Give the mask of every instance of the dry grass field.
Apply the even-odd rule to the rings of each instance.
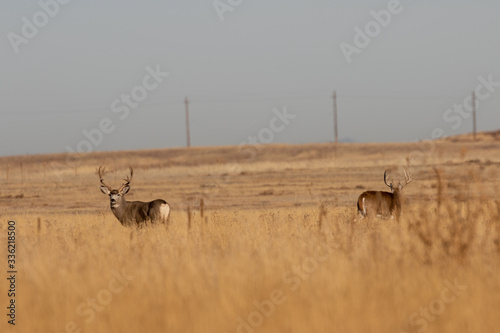
[[[7,325],[7,247],[1,245],[2,332],[429,332],[499,332],[500,297],[500,140],[450,142],[445,141],[398,144],[340,144],[274,145],[254,147],[218,147],[86,154],[81,156],[49,155],[0,158],[1,244],[7,244],[7,220],[16,221],[17,249],[16,326]],[[100,192],[96,168],[102,164],[108,168],[106,182],[118,188],[130,164],[136,170],[128,200],[166,199],[172,207],[171,225],[135,229],[122,227],[109,208],[109,198]],[[401,221],[370,219],[354,222],[357,196],[367,189],[387,190],[382,177],[386,168],[396,182],[402,178],[407,155],[411,157],[411,170],[415,180],[405,188]]]

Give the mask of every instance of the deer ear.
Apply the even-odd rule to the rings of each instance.
[[[102,185],[100,187],[101,192],[108,195],[110,194],[110,191],[106,186]]]
[[[127,185],[119,192],[123,195],[126,194],[130,190],[130,186],[128,185]]]

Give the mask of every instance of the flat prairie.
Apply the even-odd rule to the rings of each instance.
[[[8,324],[7,246],[1,245],[1,280],[2,332],[425,332],[499,332],[500,326],[500,150],[500,140],[476,140],[378,144],[323,144],[204,147],[66,155],[17,156],[0,158],[0,239],[7,244],[8,221],[16,221],[16,326]],[[98,166],[106,166],[105,182],[118,189],[131,164],[135,173],[127,199],[145,201],[162,198],[172,206],[170,225],[124,228],[109,210],[109,198],[99,191]],[[382,179],[386,169],[395,183],[404,179],[403,168],[408,166],[415,180],[404,189],[401,220],[367,218],[356,222],[356,198],[365,190],[388,190]]]

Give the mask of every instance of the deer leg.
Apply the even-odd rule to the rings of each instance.
[[[359,221],[360,221],[367,216],[367,213],[365,203],[365,198],[363,198],[362,201],[362,205],[360,205],[358,201],[357,206],[358,209],[357,214],[359,218],[357,220],[355,217],[354,222]],[[360,207],[362,206],[363,208]]]
[[[359,221],[360,221],[366,217],[366,212],[362,211],[363,210],[358,210],[357,214],[358,218],[356,219],[355,217],[354,222]]]

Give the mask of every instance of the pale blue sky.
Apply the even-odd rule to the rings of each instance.
[[[411,141],[430,138],[434,128],[442,128],[445,136],[470,131],[472,121],[453,109],[454,104],[460,105],[481,82],[478,77],[500,83],[499,2],[491,0],[434,2],[402,0],[385,27],[375,21],[372,11],[379,13],[396,1],[299,1],[295,0],[255,1],[220,0],[232,8],[219,16],[212,0],[200,1],[73,1],[55,8],[56,0],[28,1],[8,1],[0,2],[0,86],[1,142],[0,155],[29,154],[91,149],[95,151],[185,146],[184,97],[190,97],[191,145],[238,145],[252,136],[268,139],[274,108],[295,115],[284,128],[272,133],[272,142],[302,143],[331,141],[333,137],[331,93],[336,88],[338,95],[339,121],[339,138],[362,142],[387,141]],[[500,129],[500,86],[493,86],[492,91],[485,87],[478,88],[484,98],[479,104],[478,125],[479,130]],[[372,30],[371,42],[347,61],[340,47],[342,42],[355,46],[356,28],[376,27],[381,31]],[[143,89],[143,80],[148,74],[147,67],[170,73],[159,82],[147,79],[150,90]],[[135,108],[128,107],[127,116],[116,108],[127,107],[121,97],[133,91],[141,98]],[[84,144],[88,139],[82,131],[93,133],[94,143]],[[106,133],[95,134],[104,120]],[[39,22],[35,33],[26,26]],[[44,14],[42,6],[48,7],[51,15]]]

